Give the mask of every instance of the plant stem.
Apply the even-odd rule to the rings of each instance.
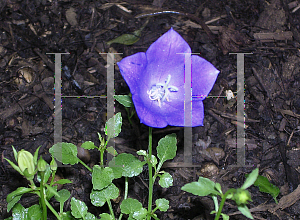
[[[125,191],[124,200],[127,199],[128,193],[128,177],[125,177]],[[122,212],[119,217],[119,220],[121,220],[123,215]]]
[[[51,205],[46,199],[45,202],[47,206],[52,212],[54,214],[58,220],[62,220],[62,219]]]
[[[45,200],[45,196],[44,192],[45,194],[44,181],[44,172],[40,172],[41,176],[40,189],[40,194],[41,198],[40,199],[42,207],[43,217],[44,220],[47,220],[47,208],[45,202],[46,198]]]
[[[78,159],[81,164],[87,169],[91,172],[92,172],[92,169],[85,164],[84,162],[79,159]]]
[[[229,189],[222,197],[222,199],[218,210],[217,215],[216,215],[214,220],[219,220],[221,213],[223,207],[226,199],[229,194],[234,192],[236,189]]]
[[[111,201],[108,199],[106,199],[110,212],[111,216],[112,214],[113,219],[115,219],[114,213],[112,208]]]
[[[149,181],[149,188],[148,205],[148,213],[147,220],[149,220],[151,219],[151,215],[150,214],[152,210],[152,206],[153,182],[152,169],[152,165],[150,159],[151,161],[152,151],[152,127],[149,127],[149,138],[148,155],[148,163]]]

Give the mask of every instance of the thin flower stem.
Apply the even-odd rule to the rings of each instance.
[[[39,173],[41,174],[40,192],[41,199],[40,199],[42,207],[43,219],[46,220],[47,220],[47,209],[45,201],[46,200],[45,195],[44,180],[44,172]]]
[[[218,210],[217,215],[216,215],[214,220],[219,220],[221,213],[223,207],[226,199],[229,194],[234,192],[236,190],[234,189],[229,189],[222,197],[222,199]]]
[[[148,205],[148,213],[147,220],[149,220],[151,219],[151,215],[150,214],[152,210],[152,203],[153,185],[152,167],[152,165],[150,159],[151,159],[152,153],[152,127],[149,127],[149,138],[148,155],[148,163],[149,181],[149,188]]]
[[[45,202],[47,206],[52,212],[56,217],[58,220],[62,220],[62,219],[56,211],[46,199]]]
[[[111,216],[112,214],[113,219],[115,219],[114,213],[112,207],[111,201],[108,199],[106,199],[110,212]]]
[[[124,200],[127,199],[128,195],[128,177],[125,177],[125,189]],[[119,220],[121,220],[123,215],[122,212],[119,217]]]
[[[79,159],[78,159],[81,164],[87,169],[91,172],[92,172],[92,169],[85,164],[84,162]]]

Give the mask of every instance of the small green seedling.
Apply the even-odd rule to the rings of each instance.
[[[223,220],[228,220],[229,216],[221,212],[224,205],[226,199],[230,199],[235,201],[237,205],[239,211],[248,218],[253,219],[253,218],[247,206],[248,201],[252,201],[251,196],[247,188],[254,184],[258,176],[258,167],[249,174],[241,188],[235,189],[229,189],[224,195],[221,189],[221,185],[212,181],[208,178],[200,177],[199,178],[198,182],[194,182],[184,185],[181,189],[187,192],[189,192],[195,195],[202,196],[211,196],[214,202],[215,206],[215,210],[210,213],[215,215],[216,213],[215,220],[218,220],[222,214]],[[219,207],[217,196],[221,196],[221,202]]]

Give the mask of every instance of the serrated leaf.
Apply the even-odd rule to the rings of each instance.
[[[91,141],[87,141],[85,142],[80,146],[83,148],[88,150],[97,148],[93,142]]]
[[[113,179],[114,179],[114,175],[113,170],[109,167],[102,168],[98,165],[96,165],[93,167],[92,178],[93,189],[98,190],[100,190],[106,187],[111,184]]]
[[[256,180],[258,176],[259,170],[257,167],[256,169],[255,169],[248,175],[247,176],[247,177],[244,183],[241,188],[244,189],[246,189],[252,185],[253,185]]]
[[[157,155],[160,160],[160,163],[164,163],[166,160],[170,160],[174,158],[176,156],[176,152],[177,148],[176,143],[177,143],[176,136],[175,134],[170,134],[159,140],[157,148]]]
[[[35,204],[37,205],[30,206],[32,207],[27,208],[27,213],[28,219],[33,220],[41,220],[42,218],[42,211],[39,205]]]
[[[121,208],[121,212],[125,214],[128,214],[133,213],[137,210],[140,210],[142,207],[142,205],[138,200],[130,198],[126,198],[128,199],[123,200],[120,207]]]
[[[139,160],[134,156],[132,154],[122,153],[113,158],[114,159],[109,162],[109,167],[113,169],[115,176],[115,178],[120,178],[120,173],[121,171],[121,175],[125,177],[130,177],[137,176],[143,171],[143,167],[144,163]]]
[[[248,218],[253,219],[254,219],[252,215],[251,214],[251,213],[246,205],[241,205],[243,206],[238,206],[238,210],[245,216]]]
[[[69,212],[65,212],[61,213],[62,220],[75,220],[75,218],[71,215],[71,211],[67,211]]]
[[[71,143],[67,143],[63,142],[62,143],[58,143],[53,145],[49,150],[49,151],[53,157],[59,161],[64,164],[69,164],[73,165],[78,163],[79,159],[77,157],[77,146]]]
[[[70,193],[68,190],[64,189],[61,190],[57,192],[59,196],[60,197],[56,196],[55,195],[55,199],[59,202],[62,203],[66,202],[69,198],[71,194]]]
[[[159,185],[164,188],[167,188],[173,185],[173,179],[171,175],[168,173],[166,172],[162,174],[159,180]]]
[[[129,95],[115,95],[114,98],[121,104],[125,107],[129,108],[130,107],[134,107],[134,105],[132,99]]]
[[[111,146],[106,148],[107,152],[113,156],[114,156],[118,155],[117,151]]]
[[[85,203],[72,197],[71,201],[71,205],[72,215],[76,218],[84,218],[87,213],[87,207]]]
[[[115,137],[117,137],[121,131],[122,121],[122,117],[120,112],[119,112],[111,118],[106,122],[105,129],[105,133],[107,136],[107,141],[112,138]]]
[[[13,219],[22,220],[27,220],[27,210],[19,203],[17,203],[12,210],[12,215]]]
[[[163,198],[161,199],[157,199],[155,202],[156,205],[160,211],[165,211],[163,212],[167,211],[168,207],[169,209],[169,201]]]
[[[91,201],[94,206],[103,206],[106,202],[107,200],[112,199],[116,199],[119,195],[119,190],[112,182],[109,186],[101,190],[92,190],[90,197]]]
[[[101,220],[115,220],[112,216],[107,213],[103,213],[99,215],[101,218]]]
[[[95,214],[94,216],[92,213],[88,212],[84,219],[85,220],[96,220]]]
[[[134,219],[138,220],[142,220],[146,219],[147,214],[147,210],[145,208],[141,208],[141,209],[134,212],[132,216]]]
[[[214,195],[220,195],[220,193],[216,190],[215,189],[215,183],[209,179],[208,178],[200,177],[199,178],[198,182],[195,182],[189,183],[183,186],[183,187],[180,189],[190,193],[191,193],[195,195],[202,196],[206,196],[211,194]]]

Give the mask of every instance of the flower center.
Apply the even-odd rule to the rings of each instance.
[[[166,99],[169,103],[169,97],[170,92],[177,92],[178,90],[178,88],[174,86],[168,85],[170,81],[171,77],[171,75],[169,74],[165,82],[166,83],[158,83],[152,86],[149,92],[148,90],[147,93],[149,96],[150,100],[157,100],[158,102],[159,107],[161,107],[161,102],[165,101]]]

